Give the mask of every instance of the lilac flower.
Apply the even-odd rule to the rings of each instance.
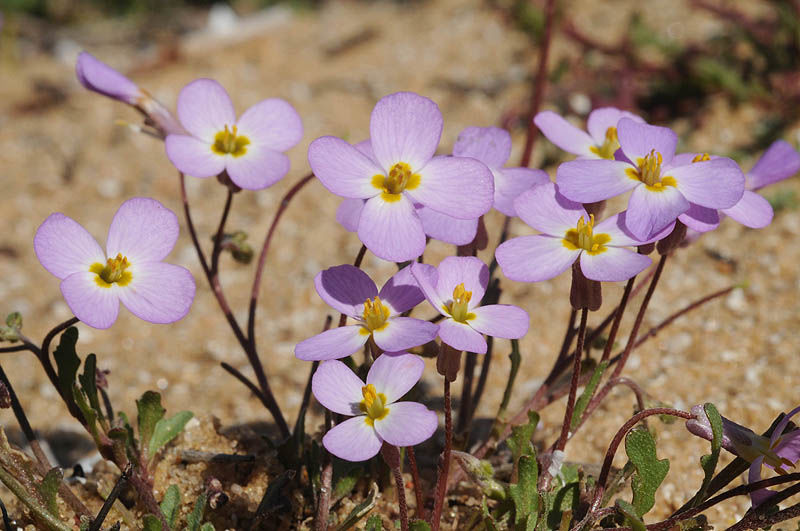
[[[461,157],[471,157],[478,160],[486,165],[492,173],[494,178],[494,208],[508,216],[517,216],[512,203],[524,191],[536,185],[550,182],[549,176],[543,170],[519,167],[509,168],[503,168],[511,154],[511,136],[506,130],[495,127],[469,127],[461,132],[453,148],[453,155]]]
[[[367,200],[358,219],[358,237],[378,257],[393,261],[403,261],[415,258],[424,252],[426,240],[422,223],[415,207],[418,203],[435,211],[458,219],[475,220],[490,209],[494,192],[491,172],[482,163],[470,158],[434,156],[442,132],[442,117],[438,107],[433,101],[410,92],[400,92],[382,98],[373,109],[370,122],[370,140],[374,156],[374,161],[344,140],[330,136],[318,138],[310,144],[308,156],[311,167],[324,186],[333,193],[346,198]]]
[[[358,324],[331,329],[301,342],[295,347],[295,356],[302,360],[325,360],[345,357],[359,350],[371,337],[382,350],[392,352],[404,350],[426,343],[435,338],[438,326],[429,322],[400,315],[420,303],[424,297],[407,267],[395,274],[381,289],[379,294],[375,284],[366,273],[351,265],[341,265],[324,270],[315,276],[315,286],[320,297],[334,309],[356,320]]]
[[[521,195],[514,204],[521,220],[543,234],[513,238],[496,249],[496,258],[505,276],[513,280],[528,282],[535,282],[553,278],[568,269],[576,260],[580,259],[580,267],[585,277],[597,281],[625,281],[648,267],[652,263],[648,257],[624,248],[648,243],[666,235],[673,229],[671,225],[651,239],[643,241],[631,235],[625,225],[626,212],[610,217],[595,225],[594,217],[587,214],[582,205],[571,201],[559,194],[559,189],[555,184],[549,183],[532,188]]]
[[[283,152],[296,145],[302,139],[303,129],[299,115],[287,101],[275,98],[263,100],[250,108],[237,119],[232,101],[223,87],[216,81],[209,79],[199,79],[190,83],[181,90],[178,99],[177,109],[179,120],[189,134],[172,134],[166,137],[166,153],[173,164],[182,172],[196,177],[205,178],[218,175],[226,171],[232,182],[243,189],[256,190],[266,188],[281,179],[288,172],[290,163],[288,158]]]
[[[133,198],[122,204],[115,215],[109,229],[105,254],[91,235],[74,220],[60,213],[51,214],[38,229],[34,239],[34,249],[39,260],[46,269],[61,280],[61,290],[68,305],[75,316],[89,326],[102,329],[108,328],[116,321],[120,302],[137,317],[153,323],[171,323],[184,317],[188,312],[195,294],[195,284],[191,273],[186,268],[161,262],[175,245],[179,231],[178,221],[174,213],[155,200],[147,198]]]
[[[534,122],[546,138],[561,149],[577,155],[582,158],[614,160],[615,154],[620,147],[617,134],[617,125],[621,118],[628,118],[640,123],[645,123],[640,117],[634,114],[611,107],[604,107],[593,110],[589,115],[587,121],[588,134],[574,126],[562,117],[551,111],[542,111],[535,116]]]
[[[79,81],[85,88],[135,107],[149,118],[162,135],[173,133],[184,133],[183,129],[168,110],[147,92],[123,75],[87,52],[80,52],[76,64],[76,74]]]
[[[313,376],[312,391],[317,400],[328,409],[336,413],[353,417],[333,427],[323,438],[323,444],[328,451],[340,458],[350,461],[364,461],[376,455],[384,442],[400,447],[413,446],[430,438],[438,426],[437,414],[418,402],[398,402],[419,380],[424,369],[424,362],[417,356],[403,352],[394,354],[384,353],[377,358],[368,372],[365,385],[343,362],[332,360],[322,362]]]
[[[721,447],[751,463],[748,474],[748,483],[760,481],[762,466],[766,466],[782,475],[787,473],[786,467],[793,468],[800,459],[800,430],[783,433],[791,418],[800,412],[799,406],[782,418],[775,428],[770,438],[757,434],[750,429],[722,417],[723,431]],[[695,418],[685,422],[688,431],[709,441],[713,440],[713,431],[703,406],[697,405],[690,409]],[[764,488],[751,493],[751,500],[754,507],[762,504],[773,494],[773,490]]]
[[[647,239],[671,223],[690,208],[690,202],[703,207],[717,209],[733,207],[741,198],[744,190],[744,177],[736,162],[726,158],[719,158],[680,165],[672,164],[678,136],[668,128],[641,124],[623,117],[617,127],[620,146],[627,160],[578,160],[567,162],[559,166],[556,179],[561,193],[570,200],[585,203],[597,202],[632,190],[625,221],[627,229],[637,238]]]
[[[485,293],[489,278],[488,266],[476,257],[448,257],[443,260],[437,268],[426,264],[414,263],[411,268],[413,274],[428,301],[445,319],[440,321],[438,333],[443,342],[457,350],[486,354],[487,346],[483,334],[501,338],[518,339],[528,333],[529,317],[526,311],[511,305],[498,305],[479,306]]]

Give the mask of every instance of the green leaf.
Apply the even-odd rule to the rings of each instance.
[[[409,523],[409,531],[431,531],[431,528],[429,524],[423,520],[415,520]]]
[[[189,411],[182,411],[167,419],[161,419],[156,424],[149,445],[148,456],[151,458],[165,445],[177,436],[183,429],[188,421],[193,417],[193,413]]]
[[[667,459],[661,460],[657,459],[655,440],[649,430],[642,428],[637,428],[632,430],[626,435],[625,448],[629,459],[636,469],[631,481],[633,496],[632,504],[637,514],[640,518],[650,510],[655,505],[655,493],[666,476],[669,469],[669,463]]]
[[[371,486],[369,494],[365,500],[354,508],[344,520],[336,529],[336,531],[346,531],[352,527],[372,510],[376,503],[379,490],[377,484],[373,482]]]
[[[138,426],[140,439],[145,451],[149,455],[153,455],[148,450],[148,446],[150,442],[158,422],[164,418],[165,410],[161,404],[161,398],[159,393],[152,391],[146,391],[136,403],[138,412]]]
[[[85,418],[87,428],[92,435],[95,441],[99,446],[100,436],[97,427],[97,412],[92,408],[87,400],[85,393],[79,388],[77,384],[73,383],[72,388],[72,394],[75,402]]]
[[[513,427],[511,435],[506,442],[509,447],[512,451],[513,461],[515,464],[519,458],[524,455],[534,455],[534,451],[531,439],[539,421],[539,416],[537,412],[533,411],[528,411],[528,423]]]
[[[63,471],[58,467],[54,467],[49,470],[41,481],[37,486],[38,490],[45,502],[45,506],[50,513],[55,516],[58,516],[58,508],[57,499],[58,489],[63,478]]]
[[[84,363],[84,370],[79,379],[82,389],[88,399],[91,406],[97,413],[98,418],[103,419],[103,413],[98,398],[96,383],[96,355],[92,353],[88,355]]]
[[[383,525],[381,517],[378,515],[374,515],[369,517],[365,525],[364,531],[383,531]]]
[[[187,517],[187,527],[188,531],[199,531],[204,514],[208,496],[206,492],[202,492],[198,498],[191,513]]]
[[[160,519],[156,516],[151,514],[146,514],[143,519],[143,531],[162,531],[162,523]]]
[[[62,334],[58,345],[53,354],[56,363],[59,388],[63,396],[67,397],[72,394],[72,388],[75,381],[80,362],[75,349],[78,338],[78,329],[74,326],[66,329]]]
[[[722,419],[716,407],[711,403],[705,403],[704,410],[712,428],[711,453],[700,458],[700,463],[704,473],[704,478],[700,488],[690,503],[689,507],[695,507],[705,500],[709,486],[713,478],[716,467],[718,463],[723,433]]]
[[[170,528],[174,528],[175,523],[181,501],[181,496],[179,488],[175,485],[170,485],[168,488],[160,505],[161,510],[165,517]]]
[[[201,526],[200,531],[216,531],[214,526],[210,523],[206,523]]]
[[[581,395],[576,402],[574,408],[570,424],[570,430],[574,431],[577,426],[597,387],[604,372],[608,365],[608,361],[604,361],[596,367],[589,381],[585,387]]]
[[[17,331],[21,329],[23,325],[23,320],[21,312],[13,312],[8,314],[6,320],[6,325],[10,328],[17,330]]]
[[[514,520],[516,529],[520,530],[531,531],[535,528],[538,516],[539,496],[537,487],[538,477],[538,464],[535,455],[524,455],[519,458],[518,469],[518,483],[509,485],[509,495],[515,505],[515,515]]]
[[[618,499],[616,501],[616,507],[618,510],[625,518],[626,523],[630,526],[633,531],[646,531],[646,527],[640,516],[634,506],[624,500]]]
[[[335,483],[332,494],[332,501],[338,500],[349,494],[353,489],[360,478],[363,474],[363,469],[360,465],[354,467],[350,467],[342,474],[341,472]],[[334,461],[334,476],[336,476],[336,465],[338,461]]]

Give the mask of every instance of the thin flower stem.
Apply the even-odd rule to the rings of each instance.
[[[258,386],[245,376],[237,369],[225,362],[221,362],[220,365],[223,369],[232,375],[243,384],[266,406],[267,406],[266,398],[262,395]]]
[[[627,281],[622,297],[618,306],[614,313],[615,317],[604,348],[600,361],[601,364],[609,359],[611,351],[613,348],[624,313],[631,294],[636,277],[634,276]]]
[[[319,365],[319,361],[313,361],[309,374],[306,385],[304,389],[303,396],[299,410],[293,433],[296,433],[300,426],[301,419],[304,419],[304,413],[310,404],[312,380],[315,373]],[[323,328],[323,332],[327,331],[330,327],[332,322],[332,316],[328,315],[326,318]]]
[[[14,529],[12,526],[7,510],[4,503],[0,499],[0,511],[2,511],[2,518],[5,530],[10,530]]]
[[[580,323],[577,338],[577,344],[576,351],[578,354],[574,358],[573,372],[571,382],[568,399],[561,431],[555,450],[560,451],[564,451],[568,437],[576,399],[581,370],[582,355],[579,355],[583,350],[584,342],[589,310],[584,307],[581,311]]]
[[[619,377],[608,382],[608,384],[612,386],[623,385],[628,387],[635,395],[637,402],[637,407],[639,411],[646,409],[645,404],[645,391],[633,380],[626,377]]]
[[[487,336],[487,351],[483,358],[480,375],[474,392],[473,403],[470,413],[470,421],[474,418],[484,390],[487,381],[493,353],[494,338],[491,336]]]
[[[6,347],[0,348],[0,353],[9,353],[18,352],[26,350],[30,350],[29,346],[23,344],[21,345],[17,345],[9,347]]]
[[[218,276],[219,267],[219,259],[222,249],[222,241],[224,233],[224,229],[231,207],[234,194],[230,188],[228,188],[228,193],[223,211],[215,237],[211,256],[210,275],[213,276]]]
[[[194,246],[196,250],[202,268],[207,278],[211,277],[209,267],[204,253],[200,245],[192,219],[185,184],[185,177],[183,173],[179,172],[180,189],[181,195],[187,227]]]
[[[439,471],[436,488],[436,497],[431,522],[432,531],[438,531],[441,523],[441,515],[448,484],[449,466],[451,457],[453,432],[451,406],[450,381],[445,375],[444,382],[444,401],[445,423],[445,447],[440,457]]]
[[[461,433],[467,430],[471,419],[472,403],[472,391],[475,367],[477,362],[477,354],[473,352],[467,352],[464,370],[464,379],[462,389],[461,401],[459,405],[459,412],[456,430]]]
[[[387,464],[392,470],[396,486],[398,502],[400,517],[401,531],[408,531],[409,527],[408,518],[408,511],[405,492],[405,487],[402,472],[402,461],[397,447],[384,442],[381,451],[382,456]]]
[[[417,464],[415,453],[413,446],[406,447],[406,453],[408,457],[410,467],[413,481],[415,498],[417,507],[416,508],[416,515],[418,519],[425,519],[425,512],[424,501],[422,491],[422,487]]]
[[[315,520],[315,531],[326,531],[328,526],[328,520],[331,494],[332,484],[332,463],[330,455],[327,451],[323,451],[323,460],[320,481],[321,484],[320,489]],[[325,410],[325,434],[332,428],[332,416],[330,410]]]
[[[89,526],[88,531],[100,531],[103,523],[114,502],[116,501],[127,482],[132,470],[130,466],[122,472],[112,490],[106,498],[100,510]]]

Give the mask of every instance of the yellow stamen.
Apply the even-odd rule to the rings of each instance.
[[[90,266],[89,271],[96,274],[95,282],[100,286],[108,288],[115,283],[121,286],[125,286],[132,280],[132,273],[126,269],[131,265],[126,257],[118,253],[115,258],[108,258],[106,264],[94,263]]]
[[[561,243],[567,248],[571,250],[583,250],[592,255],[600,254],[606,250],[606,245],[611,239],[609,235],[604,233],[594,234],[593,230],[595,222],[595,218],[592,213],[587,223],[582,215],[578,221],[576,228],[567,230]]]
[[[218,155],[223,155],[230,154],[235,157],[238,157],[245,154],[247,150],[246,146],[250,144],[250,140],[246,136],[238,135],[237,126],[232,126],[231,130],[226,124],[224,130],[219,132],[215,135],[214,142],[211,147],[211,150]]]
[[[704,154],[699,154],[695,156],[692,160],[692,163],[708,161],[711,160],[709,154],[707,153],[702,153]]]
[[[661,154],[653,149],[648,155],[643,158],[637,158],[637,168],[627,168],[625,171],[629,177],[640,181],[646,185],[648,190],[653,191],[663,191],[666,186],[676,187],[677,182],[672,176],[661,176],[661,166],[663,162],[663,158]]]
[[[363,400],[359,403],[359,408],[366,416],[365,422],[372,427],[375,420],[381,420],[388,415],[389,410],[386,406],[386,396],[382,393],[377,393],[373,384],[366,384],[362,389]]]
[[[601,158],[613,160],[615,153],[620,146],[618,140],[616,127],[613,126],[608,128],[605,135],[605,139],[602,145],[598,146],[591,146],[590,150]]]
[[[383,304],[377,295],[373,300],[367,299],[364,304],[363,319],[365,323],[366,329],[362,329],[363,333],[368,334],[378,330],[382,330],[386,326],[390,313],[390,309]]]
[[[475,318],[475,314],[470,312],[469,311],[469,304],[473,292],[465,290],[464,283],[461,283],[454,288],[452,301],[444,306],[444,309],[455,321],[465,323],[469,320]]]
[[[382,198],[386,201],[392,202],[399,200],[401,195],[404,190],[414,190],[419,184],[421,179],[419,174],[413,172],[409,164],[402,162],[398,162],[391,167],[388,176],[377,174],[372,178],[372,185],[383,191]]]

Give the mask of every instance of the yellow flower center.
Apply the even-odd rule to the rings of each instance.
[[[704,154],[699,154],[695,156],[692,160],[692,163],[708,161],[711,160],[709,154],[707,153],[702,153]]]
[[[768,437],[753,434],[751,437],[751,445],[744,444],[734,439],[733,443],[740,456],[751,463],[758,457],[764,457],[764,463],[770,465],[777,473],[782,475],[788,473],[787,468],[794,468],[796,464],[784,457],[779,456],[775,451],[783,436],[777,438],[775,442],[771,444]]]
[[[468,306],[472,296],[472,291],[465,291],[464,282],[454,288],[452,301],[444,306],[445,311],[457,322],[465,323],[469,320],[475,318],[475,314],[470,312]]]
[[[386,406],[386,396],[382,393],[377,393],[373,384],[366,384],[362,389],[363,400],[359,403],[359,408],[366,416],[365,422],[370,426],[374,425],[374,420],[381,420],[388,415],[389,410]]]
[[[629,177],[640,181],[645,184],[650,191],[663,191],[666,186],[671,186],[675,187],[677,184],[676,180],[670,176],[661,177],[661,167],[663,160],[662,155],[653,149],[646,157],[637,159],[637,168],[627,168],[626,171]]]
[[[601,158],[613,160],[615,153],[620,146],[618,140],[616,127],[613,126],[608,128],[605,135],[605,139],[602,145],[598,146],[591,146],[590,150]]]
[[[420,182],[420,175],[413,172],[409,164],[402,162],[398,162],[391,167],[388,175],[377,174],[373,176],[371,184],[382,191],[382,197],[385,201],[392,202],[399,200],[404,190],[412,190],[418,186]]]
[[[377,295],[373,300],[367,299],[364,304],[363,317],[365,328],[362,327],[361,332],[366,335],[378,330],[382,329],[386,326],[390,313],[389,308],[383,304]]]
[[[214,142],[211,147],[211,150],[218,155],[223,155],[230,154],[235,157],[238,157],[245,154],[247,150],[246,146],[250,144],[250,139],[242,135],[237,135],[237,126],[232,126],[231,130],[226,124],[224,130],[220,131],[215,135]]]
[[[595,222],[595,216],[591,214],[588,222],[585,222],[583,215],[579,220],[575,229],[570,229],[566,231],[565,236],[562,241],[563,245],[570,250],[582,250],[587,252],[592,255],[600,254],[606,250],[606,245],[612,238],[606,233],[594,234],[593,229]]]
[[[131,265],[127,258],[118,253],[115,258],[108,258],[106,265],[99,263],[94,263],[90,266],[89,271],[96,274],[95,282],[101,287],[109,288],[112,284],[116,283],[121,286],[125,286],[132,280],[132,273],[126,269]]]

